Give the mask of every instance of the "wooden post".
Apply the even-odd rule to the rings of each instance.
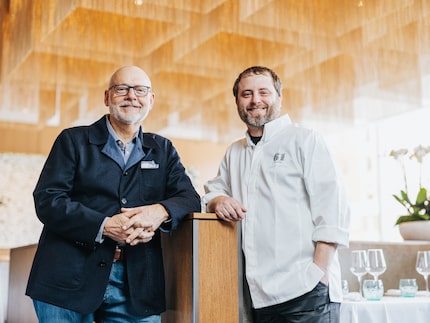
[[[242,280],[238,229],[237,224],[218,220],[215,214],[207,213],[194,213],[188,217],[172,235],[163,235],[163,247],[166,276],[166,284],[167,310],[162,317],[162,322],[189,323],[209,323],[213,322],[234,323],[241,322],[241,316],[239,308],[242,301]]]

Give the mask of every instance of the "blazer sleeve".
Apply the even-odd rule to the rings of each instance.
[[[88,207],[76,199],[72,199],[75,176],[78,166],[77,157],[78,153],[76,140],[69,130],[63,130],[57,138],[54,143],[42,170],[39,179],[33,192],[36,213],[39,219],[49,230],[69,239],[88,247],[93,248],[95,243],[95,238],[106,215],[107,214]],[[78,144],[82,145],[82,141]]]

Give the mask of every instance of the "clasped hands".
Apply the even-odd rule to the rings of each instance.
[[[168,218],[168,214],[165,208],[160,204],[155,204],[153,205],[141,206],[133,208],[122,208],[120,213],[114,215],[107,219],[103,231],[103,235],[108,237],[120,243],[130,244],[132,246],[136,245],[139,243],[145,243],[151,240],[159,226]]]

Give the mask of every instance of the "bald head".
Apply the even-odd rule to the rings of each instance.
[[[123,66],[114,72],[110,79],[109,83],[109,87],[115,84],[126,84],[143,85],[151,87],[151,82],[148,75],[140,68],[136,66]]]

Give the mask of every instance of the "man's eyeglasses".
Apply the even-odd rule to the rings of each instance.
[[[133,89],[136,96],[140,97],[144,97],[147,96],[151,89],[149,86],[139,85],[134,86],[130,86],[125,84],[119,84],[117,85],[113,85],[107,90],[109,90],[113,89],[115,97],[116,96],[124,96],[128,94],[130,89]]]

